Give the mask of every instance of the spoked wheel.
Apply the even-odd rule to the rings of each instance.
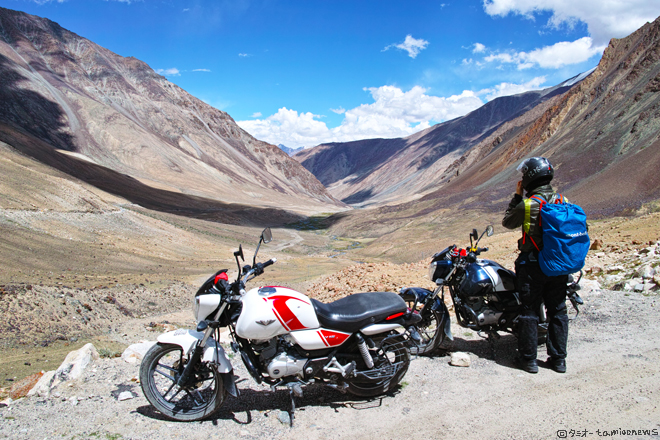
[[[411,353],[419,355],[427,355],[430,353],[442,344],[445,338],[445,333],[442,318],[442,314],[436,311],[430,310],[422,310],[420,313],[422,317],[422,321],[416,325],[416,330],[419,336],[420,342],[411,345]]]
[[[359,368],[356,377],[347,382],[348,387],[347,391],[355,395],[365,397],[373,397],[387,392],[395,388],[403,378],[409,368],[410,360],[410,352],[408,347],[408,343],[402,336],[389,336],[383,340],[382,345],[374,359],[374,367],[370,370],[365,370],[366,367]]]
[[[202,362],[194,373],[194,378],[187,387],[179,387],[176,383],[182,372],[188,360],[180,346],[169,344],[156,344],[147,352],[142,361],[140,369],[140,381],[143,392],[148,401],[167,418],[179,421],[198,421],[210,416],[217,411],[224,402],[226,394],[221,377],[215,369]]]

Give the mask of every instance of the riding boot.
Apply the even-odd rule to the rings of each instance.
[[[518,322],[518,350],[521,358],[525,361],[529,361],[537,358],[538,332],[538,317],[530,311],[526,311],[525,314],[520,316]]]

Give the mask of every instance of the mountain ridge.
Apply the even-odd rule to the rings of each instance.
[[[27,154],[35,151],[27,137],[38,138],[57,150],[73,152],[63,171],[75,176],[79,168],[93,163],[123,175],[127,175],[146,186],[182,194],[182,200],[189,196],[230,203],[285,209],[301,213],[336,211],[345,209],[344,205],[333,198],[316,178],[275,146],[257,140],[241,129],[229,115],[200,101],[152,70],[147,64],[132,57],[122,57],[63,28],[50,20],[0,7],[0,92],[2,99],[0,106],[1,139]],[[41,159],[46,160],[53,155],[42,154]],[[62,161],[54,161],[55,165],[62,166]],[[12,136],[13,130],[23,135]]]

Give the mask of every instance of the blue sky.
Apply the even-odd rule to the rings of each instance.
[[[610,38],[621,38],[660,15],[660,0],[579,0],[481,0],[475,1],[297,0],[0,0],[1,6],[49,18],[68,29],[123,56],[139,58],[185,90],[233,117],[242,127],[259,139],[291,147],[314,146],[323,142],[406,136],[431,125],[463,115],[498,96],[552,86],[596,66]]]

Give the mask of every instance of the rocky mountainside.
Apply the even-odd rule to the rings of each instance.
[[[256,140],[240,128],[229,115],[206,104],[159,75],[143,62],[132,57],[122,57],[45,19],[0,7],[0,139],[18,151],[104,190],[146,207],[173,212],[192,212],[238,210],[236,205],[266,207],[302,213],[343,210],[343,204],[332,197],[315,177],[275,146]]]
[[[430,239],[437,236],[447,245],[445,238],[469,232],[472,227],[482,228],[489,223],[498,226],[520,176],[515,169],[524,157],[545,156],[550,158],[556,170],[553,183],[560,192],[583,207],[590,219],[657,211],[660,197],[660,104],[660,18],[623,39],[612,39],[595,71],[562,94],[556,95],[517,117],[503,123],[469,148],[439,158],[434,164],[441,164],[433,190],[415,200],[337,215],[329,219],[328,224],[333,233],[351,237],[373,239],[365,249],[359,250],[361,257],[415,261],[421,252],[431,252],[439,246]],[[399,170],[391,169],[392,190],[410,183],[399,179]],[[392,244],[401,242],[412,244],[404,248]],[[365,175],[360,178],[365,181],[371,176]],[[370,198],[369,189],[363,195]],[[351,153],[359,156],[359,149]],[[467,224],[456,222],[462,218]]]
[[[370,140],[341,144],[323,145],[296,155],[297,159],[323,182],[335,196],[350,204],[402,203],[407,198],[423,198],[414,204],[427,213],[473,200],[479,205],[495,203],[497,210],[511,192],[516,178],[515,168],[520,159],[534,155],[548,155],[556,167],[557,182],[562,189],[598,216],[629,212],[660,196],[658,140],[660,124],[660,20],[647,24],[626,38],[612,40],[596,69],[582,81],[544,91],[496,99],[464,117],[435,126],[407,138]],[[410,205],[404,205],[394,211],[415,211]]]
[[[324,144],[298,153],[294,156],[326,186],[334,196],[350,204],[363,206],[386,203],[420,197],[448,181],[462,168],[461,156],[489,136],[498,128],[508,121],[534,110],[537,114],[540,107],[545,108],[553,102],[553,98],[568,90],[573,81],[569,80],[557,86],[538,91],[532,91],[517,95],[497,98],[465,116],[439,124],[405,138],[389,139],[372,139],[343,143]]]
[[[660,18],[622,39],[612,39],[599,64],[593,73],[552,102],[539,116],[531,119],[526,114],[505,124],[461,157],[461,175],[428,196],[427,200],[435,200],[434,206],[452,204],[473,197],[481,204],[496,202],[492,207],[501,210],[501,201],[509,197],[518,178],[515,168],[522,158],[532,156],[548,156],[555,167],[556,185],[570,198],[582,205],[592,217],[631,213],[639,209],[643,204],[653,202],[660,198],[660,176],[657,171],[660,165]]]

